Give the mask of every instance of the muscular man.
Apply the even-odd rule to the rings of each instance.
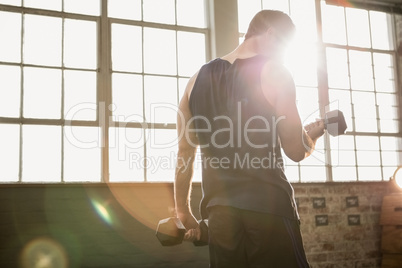
[[[291,75],[281,62],[284,48],[296,30],[290,18],[280,11],[263,10],[255,15],[250,24],[244,40],[236,49],[224,57],[213,60],[202,67],[190,80],[179,106],[178,121],[179,147],[175,181],[175,202],[177,215],[187,229],[194,229],[189,234],[191,239],[197,239],[197,222],[190,208],[191,181],[193,172],[193,165],[197,147],[201,147],[202,159],[202,184],[203,196],[200,206],[201,216],[209,221],[209,246],[211,267],[277,267],[281,268],[302,267],[309,267],[303,247],[299,225],[299,218],[294,199],[293,188],[285,177],[281,149],[293,161],[300,161],[309,156],[314,149],[316,141],[324,132],[324,126],[321,120],[303,127],[296,107],[295,86]]]

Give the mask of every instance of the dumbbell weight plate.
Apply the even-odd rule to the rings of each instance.
[[[165,219],[161,220],[160,220],[157,228],[156,235],[162,246],[172,246],[177,245],[182,243],[186,231],[185,228],[179,219],[174,217],[173,217]]]

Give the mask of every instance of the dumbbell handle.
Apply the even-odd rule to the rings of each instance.
[[[184,236],[183,240],[185,241],[192,242],[196,246],[201,246],[208,245],[208,224],[207,220],[201,220],[198,225],[197,228],[187,230]]]
[[[324,127],[331,136],[338,136],[344,134],[347,127],[347,125],[344,116],[342,112],[338,110],[332,110],[334,111],[330,111],[325,114],[325,118],[320,120],[324,123]]]

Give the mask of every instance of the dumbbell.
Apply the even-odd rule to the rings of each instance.
[[[338,136],[344,134],[345,134],[345,130],[347,129],[347,125],[344,116],[342,112],[338,110],[332,110],[334,111],[330,111],[325,114],[325,118],[323,119],[324,123],[324,126],[328,133],[332,136]]]
[[[179,219],[175,217],[171,217],[159,221],[156,233],[157,238],[163,246],[172,246],[180,244],[183,242],[186,231],[185,227]],[[201,235],[200,240],[195,241],[192,243],[196,246],[203,246],[208,245],[208,220],[201,220],[198,222]]]

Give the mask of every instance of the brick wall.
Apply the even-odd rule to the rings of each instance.
[[[208,267],[208,247],[194,247],[190,242],[174,247],[161,247],[155,236],[155,229],[159,219],[171,216],[173,205],[171,184],[100,184],[78,185],[0,185],[0,267],[16,267],[28,260],[27,256],[44,256],[51,252],[60,259],[58,267],[63,267],[63,260],[69,263],[67,267]],[[382,197],[390,191],[387,183],[294,184],[302,225],[302,232],[309,261],[313,268],[334,267],[380,267],[380,230],[379,221]],[[197,208],[201,193],[199,183],[194,188],[192,196],[194,211],[198,212]],[[40,258],[36,257],[31,261],[32,267],[38,267]],[[348,221],[348,216],[353,216],[350,225]],[[46,258],[41,259],[46,263]]]
[[[392,187],[385,183],[327,183],[325,184],[300,184],[294,185],[301,219],[301,226],[306,252],[309,260],[314,268],[334,267],[348,267],[352,268],[365,267],[380,267],[381,259],[380,245],[381,241],[381,228],[379,223],[382,201],[382,197],[390,192]]]

